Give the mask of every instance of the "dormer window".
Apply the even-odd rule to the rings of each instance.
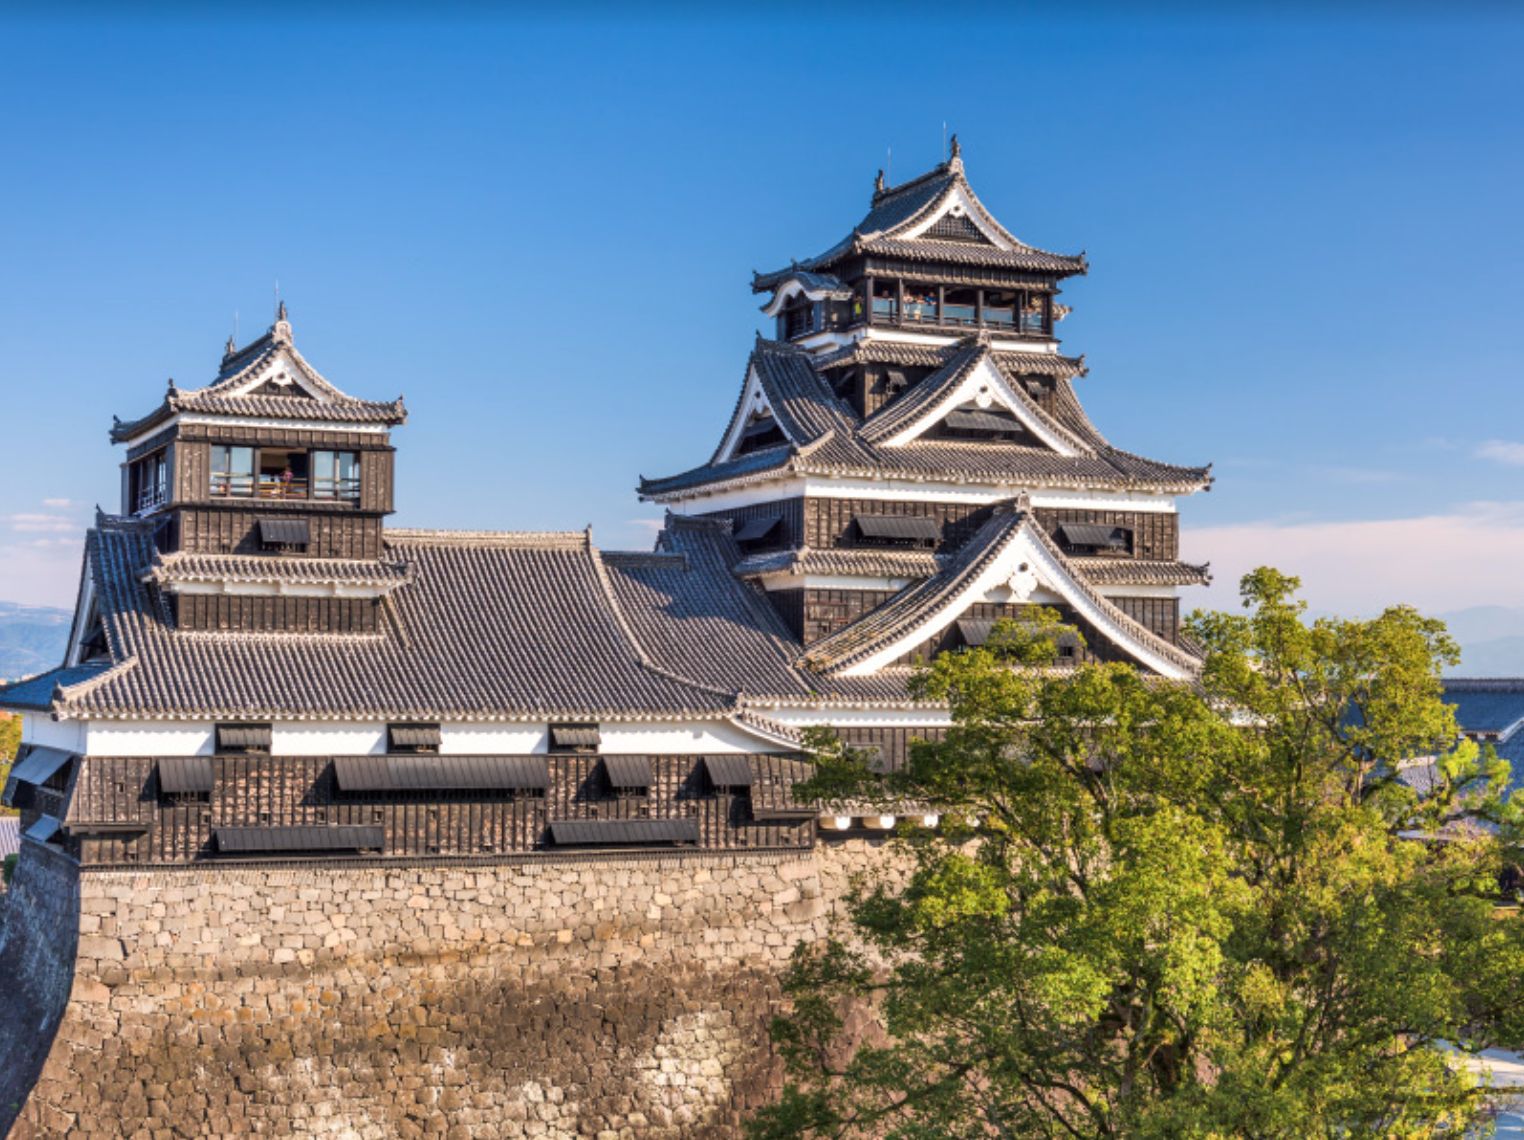
[[[388,752],[398,754],[438,754],[441,744],[441,730],[439,724],[408,723],[410,724],[393,724],[388,726]]]
[[[224,754],[267,754],[271,751],[272,739],[272,729],[270,723],[226,723],[215,726],[216,752]]]
[[[1005,408],[982,409],[974,405],[966,405],[948,413],[938,426],[938,435],[952,439],[983,440],[1031,444],[1035,442],[1021,422]]]
[[[787,537],[782,518],[777,515],[767,515],[745,520],[734,533],[735,540],[743,552],[751,552],[773,548],[782,545]]]
[[[597,753],[601,738],[600,730],[597,724],[583,724],[559,723],[549,725],[548,748],[551,753],[566,754],[592,754]]]
[[[1058,529],[1058,535],[1065,548],[1071,553],[1079,555],[1129,557],[1133,554],[1134,542],[1133,530],[1129,527],[1087,523],[1062,523]]]
[[[935,519],[921,516],[909,517],[864,514],[855,516],[854,525],[859,541],[865,544],[917,548],[935,548],[941,536],[941,528]]]
[[[786,437],[772,415],[764,414],[753,416],[743,429],[736,451],[739,456],[787,442]]]

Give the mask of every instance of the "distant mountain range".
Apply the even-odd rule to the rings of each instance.
[[[1524,677],[1524,609],[1482,605],[1440,615],[1463,648],[1463,661],[1452,675],[1471,677]],[[0,679],[14,679],[52,668],[61,662],[66,648],[72,615],[68,610],[0,602]]]
[[[49,607],[29,606],[0,601],[0,678],[16,679],[51,668],[61,663],[66,649],[72,618],[71,611]]]

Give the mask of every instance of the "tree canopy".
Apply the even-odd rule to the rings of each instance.
[[[1498,906],[1500,874],[1515,851],[1523,796],[1507,799],[1508,766],[1460,737],[1439,676],[1459,655],[1442,624],[1400,607],[1369,620],[1306,620],[1295,579],[1264,568],[1243,579],[1244,614],[1194,614],[1187,631],[1206,651],[1199,684],[1166,684],[1115,662],[1053,670],[1053,641],[1040,626],[1006,624],[987,647],[939,655],[916,680],[921,693],[948,701],[954,725],[943,742],[916,744],[906,770],[881,778],[853,751],[821,737],[814,791],[824,799],[873,796],[941,804],[942,828],[901,834],[883,868],[858,885],[834,938],[798,948],[784,984],[792,1006],[772,1027],[790,1077],[782,1099],[751,1121],[752,1137],[1262,1137],[1459,1135],[1485,1108],[1474,1078],[1439,1049],[1524,1044],[1524,919]],[[881,1031],[864,1033],[849,1010],[872,1010]]]

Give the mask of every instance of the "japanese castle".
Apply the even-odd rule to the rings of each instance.
[[[946,709],[910,698],[906,683],[918,662],[985,641],[995,620],[1053,606],[1081,637],[1060,635],[1060,661],[1124,660],[1162,678],[1188,679],[1199,663],[1179,633],[1179,588],[1205,582],[1206,568],[1179,561],[1176,498],[1208,487],[1209,469],[1147,460],[1110,444],[1078,400],[1085,362],[1060,350],[1061,286],[1086,260],[1029,247],[996,221],[970,187],[955,139],[948,162],[898,187],[878,178],[867,213],[838,245],[751,281],[773,334],[754,343],[733,412],[708,460],[680,473],[640,480],[639,497],[668,509],[653,551],[605,552],[586,534],[393,530],[393,431],[407,419],[403,402],[355,398],[324,378],[300,353],[283,305],[268,333],[244,347],[230,342],[206,387],[169,390],[147,415],[113,424],[110,440],[124,449],[119,514],[101,514],[90,532],[67,659],[56,669],[0,690],[0,706],[23,714],[25,747],[3,792],[29,838],[92,867],[332,858],[417,861],[601,848],[784,849],[895,824],[869,809],[799,803],[792,786],[807,774],[800,732],[824,724],[889,767],[903,763],[909,741],[945,731]]]

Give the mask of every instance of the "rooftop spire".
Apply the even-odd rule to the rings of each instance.
[[[875,194],[882,194],[886,188],[885,171],[881,167],[877,172],[874,186]]]
[[[225,345],[224,361],[236,354],[237,349],[235,337],[230,333]]]
[[[957,134],[953,133],[950,138],[948,166],[950,170],[962,171],[961,147]]]
[[[277,339],[289,342],[293,339],[291,326],[288,319],[287,307],[283,299],[278,301],[275,322],[271,329],[272,335]]]

